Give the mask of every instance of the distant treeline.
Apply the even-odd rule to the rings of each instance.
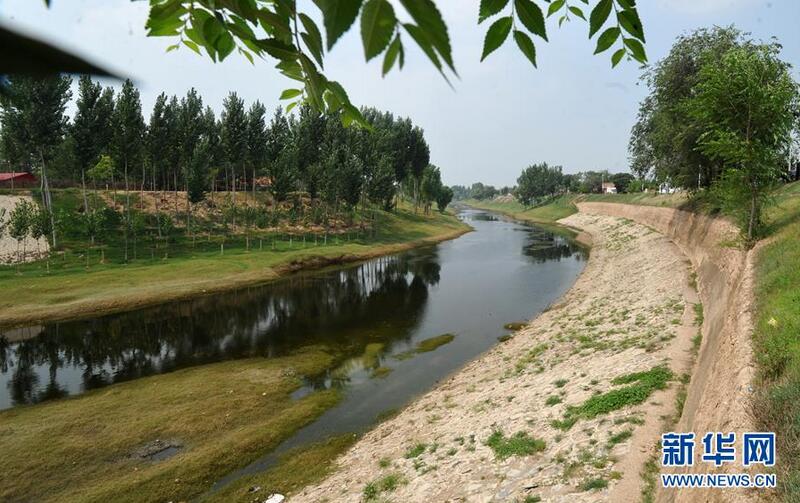
[[[546,162],[532,165],[522,171],[514,187],[507,186],[499,188],[478,182],[468,187],[457,185],[452,187],[455,200],[472,199],[490,199],[500,195],[511,194],[525,205],[530,204],[543,197],[564,193],[601,193],[603,181],[614,183],[617,192],[623,193],[635,190],[642,190],[642,184],[635,181],[634,176],[629,173],[611,173],[607,171],[589,171],[572,174],[562,174],[562,166],[548,166]]]

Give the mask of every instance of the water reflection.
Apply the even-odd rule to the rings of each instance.
[[[0,408],[27,403],[34,403],[153,374],[233,358],[282,355],[302,345],[325,344],[356,352],[378,338],[386,344],[396,339],[406,338],[423,313],[430,286],[438,283],[440,267],[436,249],[428,253],[380,258],[356,267],[299,276],[270,285],[127,313],[88,320],[52,324],[39,328],[35,337],[18,342],[8,342],[20,332],[0,334],[0,369],[8,394],[0,390]]]

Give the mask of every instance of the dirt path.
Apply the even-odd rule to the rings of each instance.
[[[8,228],[0,236],[0,264],[15,263],[19,260],[24,262],[34,260],[46,254],[49,246],[46,238],[42,237],[38,241],[29,236],[23,242],[19,242],[8,235]],[[0,214],[5,210],[4,218],[0,215],[0,225],[5,221],[7,222],[11,213],[19,202],[26,199],[30,202],[35,204],[33,200],[27,196],[22,196],[0,195]]]
[[[588,265],[578,281],[562,300],[510,339],[467,366],[366,435],[336,463],[338,467],[328,478],[292,497],[291,502],[360,501],[368,493],[373,501],[433,502],[458,501],[480,502],[537,500],[558,502],[637,501],[641,488],[640,470],[649,457],[665,422],[674,416],[679,377],[689,371],[692,359],[693,310],[696,294],[689,285],[689,266],[684,256],[666,237],[630,221],[611,217],[576,214],[561,222],[591,234],[594,245]],[[582,417],[568,430],[556,428],[551,422],[564,419],[567,406],[577,406],[596,395],[625,386],[610,381],[631,373],[648,371],[665,363],[676,376],[665,390],[654,391],[642,404],[630,405],[589,419]],[[544,441],[544,445],[524,441],[500,446],[509,451],[527,446],[534,454],[501,458],[485,442],[500,430],[506,439],[519,432]]]

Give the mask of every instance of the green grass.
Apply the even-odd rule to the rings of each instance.
[[[406,483],[405,479],[400,474],[389,474],[367,484],[363,491],[363,500],[366,502],[376,501],[379,496],[383,493],[395,491],[399,485]]]
[[[275,358],[238,360],[207,365],[139,379],[92,391],[70,398],[0,412],[0,438],[3,454],[0,458],[0,501],[69,501],[80,502],[189,501],[204,493],[214,481],[260,457],[340,401],[340,393],[334,390],[319,391],[295,400],[290,394],[303,384],[299,376],[317,374],[333,364],[336,358],[322,348],[309,348],[293,355]],[[289,491],[324,470],[320,460],[345,448],[348,441],[340,440],[304,452],[304,459],[316,458],[317,462],[296,465],[289,471],[278,466],[263,480],[274,480],[274,490]],[[132,454],[157,438],[179,441],[184,446],[172,457],[155,463]]]
[[[568,430],[580,419],[590,419],[629,406],[643,403],[654,391],[664,389],[673,376],[672,372],[667,367],[659,366],[648,371],[629,374],[621,376],[612,380],[612,384],[618,385],[627,384],[629,385],[590,397],[580,405],[568,407],[564,419],[551,422],[554,427]]]
[[[493,200],[470,200],[464,201],[464,203],[476,208],[484,209],[499,212],[520,220],[541,223],[553,223],[560,219],[565,218],[577,212],[577,208],[573,203],[573,195],[564,195],[552,199],[546,203],[542,205],[534,207],[526,207],[516,201],[506,202],[500,202]]]
[[[529,436],[527,432],[518,432],[507,438],[501,430],[495,430],[490,436],[485,443],[493,450],[497,458],[503,460],[513,456],[528,456],[544,450],[546,447],[546,441]]]
[[[562,398],[560,396],[556,395],[550,395],[545,401],[545,405],[550,406],[552,406],[558,404],[562,402]]]
[[[588,491],[595,490],[604,489],[608,487],[608,481],[602,478],[594,478],[583,481],[579,486],[579,490],[584,491]]]
[[[423,454],[426,450],[428,446],[426,443],[418,443],[413,446],[409,448],[406,452],[404,456],[407,459],[411,459],[416,458]]]
[[[397,252],[412,247],[453,237],[469,229],[452,216],[435,213],[429,215],[415,214],[404,207],[395,213],[376,211],[376,232],[352,233],[335,237],[329,236],[326,244],[321,236],[316,242],[309,236],[304,245],[298,236],[289,241],[286,234],[251,235],[249,251],[242,236],[226,239],[224,254],[219,254],[222,238],[200,239],[195,242],[177,233],[167,249],[163,242],[153,258],[141,242],[138,259],[122,263],[120,233],[104,247],[106,263],[100,263],[100,250],[86,248],[86,243],[76,237],[64,236],[62,253],[55,253],[49,261],[40,261],[15,267],[0,266],[0,280],[4,294],[0,298],[0,325],[17,325],[33,321],[63,319],[135,308],[167,301],[269,281],[300,267],[332,264]],[[55,193],[60,208],[71,212],[79,202],[79,192],[66,190]]]
[[[780,494],[784,501],[800,501],[800,337],[800,228],[800,182],[783,186],[775,195],[776,205],[768,210],[766,216],[766,228],[771,240],[760,252],[757,259],[756,309],[754,339],[760,390],[755,406],[756,415],[763,431],[776,431],[778,456],[782,461],[777,465]]]

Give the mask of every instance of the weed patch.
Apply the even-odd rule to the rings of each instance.
[[[492,434],[486,441],[486,445],[492,448],[497,458],[503,460],[513,456],[527,456],[544,450],[547,447],[545,441],[529,436],[527,432],[518,432],[507,438],[501,430],[496,430]]]

